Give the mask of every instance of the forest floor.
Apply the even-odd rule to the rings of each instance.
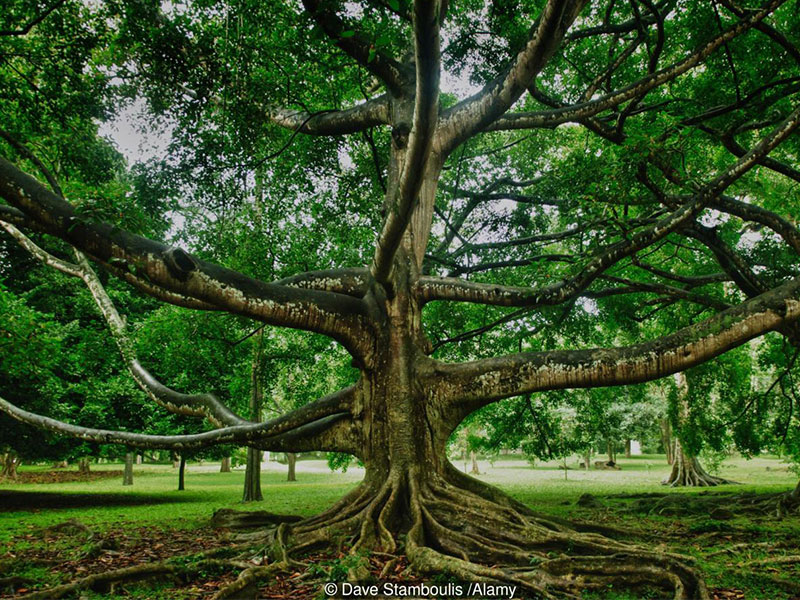
[[[226,508],[308,516],[322,511],[358,483],[364,472],[354,467],[346,473],[330,473],[322,460],[300,460],[297,467],[298,482],[285,482],[285,467],[273,463],[261,474],[265,502],[241,504],[243,469],[220,474],[218,464],[187,465],[186,491],[177,491],[177,472],[168,465],[136,465],[133,487],[122,487],[120,464],[92,465],[94,472],[109,471],[119,476],[77,478],[74,467],[58,475],[43,467],[22,467],[20,482],[0,481],[0,598],[21,597],[28,593],[110,570],[205,552],[230,545],[229,532],[209,527],[213,511]],[[621,471],[581,470],[573,459],[566,474],[554,463],[537,463],[535,468],[516,457],[502,457],[493,463],[479,460],[480,480],[496,485],[536,510],[579,521],[587,521],[636,530],[639,543],[685,555],[704,573],[715,600],[800,599],[800,514],[777,518],[774,511],[752,503],[792,488],[798,479],[783,462],[771,457],[725,460],[718,474],[740,483],[709,489],[667,489],[659,484],[668,471],[663,455],[620,458]],[[309,556],[310,570],[279,577],[274,584],[262,589],[258,598],[325,598],[321,583],[344,578],[356,562],[377,576],[389,560],[377,554],[354,557],[345,554]],[[113,593],[84,591],[80,598],[207,599],[236,576],[210,567],[188,582],[161,581],[118,587]],[[384,580],[414,580],[399,560],[385,575]],[[637,597],[611,591],[604,597],[619,599]]]

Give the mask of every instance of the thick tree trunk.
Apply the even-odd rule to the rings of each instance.
[[[89,457],[83,457],[79,459],[78,465],[78,469],[79,473],[84,474],[90,474],[90,461]]]
[[[673,464],[674,457],[673,452],[673,445],[671,431],[671,425],[668,418],[663,418],[659,420],[661,436],[661,441],[666,455],[667,463],[671,465]]]
[[[297,453],[286,453],[287,463],[288,467],[287,472],[287,480],[292,482],[296,480],[296,469]]]
[[[220,472],[227,473],[231,472],[231,458],[226,456],[222,458],[220,466]]]
[[[672,469],[670,475],[661,483],[673,487],[696,487],[715,486],[723,484],[730,483],[728,480],[711,475],[704,470],[697,457],[691,455],[686,452],[681,444],[679,439],[675,439],[674,443],[673,460]]]
[[[631,453],[631,448],[632,442],[630,439],[626,439],[625,442],[625,458],[631,458],[632,454]]]
[[[470,451],[471,467],[471,474],[478,475],[480,474],[479,466],[478,465],[476,452],[474,450]]]
[[[186,460],[185,455],[181,454],[179,464],[179,470],[178,491],[185,491],[185,474]]]
[[[123,486],[128,486],[133,485],[133,471],[134,457],[133,453],[129,452],[125,454],[125,458],[123,480]]]
[[[260,480],[262,451],[252,448],[248,448],[243,495],[242,502],[263,501]]]

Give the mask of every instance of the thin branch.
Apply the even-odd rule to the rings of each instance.
[[[660,70],[618,90],[591,101],[546,111],[512,113],[504,115],[485,127],[486,131],[544,128],[552,128],[567,122],[579,122],[637,97],[641,97],[647,92],[673,80],[696,66],[717,49],[730,40],[744,33],[768,16],[787,0],[770,0],[761,9],[738,22],[682,60]]]
[[[10,29],[0,30],[0,36],[25,36],[37,25],[46,19],[51,13],[64,4],[66,0],[57,0],[52,3],[41,13],[29,21],[24,25],[17,29]]]

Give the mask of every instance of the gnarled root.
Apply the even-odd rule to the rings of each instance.
[[[276,536],[275,559],[290,561],[304,552],[329,546],[348,547],[353,552],[363,549],[396,552],[398,534],[406,533],[405,553],[413,570],[425,575],[449,574],[465,581],[478,581],[515,585],[529,597],[552,598],[579,598],[583,592],[616,589],[656,589],[676,599],[707,599],[708,591],[701,577],[682,557],[610,538],[603,534],[616,533],[613,529],[601,526],[571,524],[563,520],[536,513],[497,490],[451,469],[443,476],[423,476],[412,470],[403,475],[389,478],[380,485],[363,484],[325,513],[298,523],[281,525],[282,532]]]
[[[470,492],[450,482],[456,478],[463,482],[463,476],[450,473],[449,479],[432,486],[428,481],[411,495],[411,509],[414,520],[405,548],[412,568],[427,574],[449,573],[464,580],[476,580],[517,585],[531,596],[543,598],[580,598],[583,592],[616,589],[660,588],[676,599],[708,598],[708,591],[700,575],[677,556],[614,540],[591,531],[591,525],[580,531],[548,518],[543,518],[510,500],[503,503],[496,502],[496,492],[482,495],[479,482],[474,483]]]

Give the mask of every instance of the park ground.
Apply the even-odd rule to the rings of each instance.
[[[0,598],[15,597],[105,571],[150,562],[170,561],[184,555],[211,552],[231,544],[231,532],[211,527],[211,516],[217,509],[258,510],[306,516],[320,512],[357,484],[364,473],[357,468],[331,473],[323,460],[300,460],[297,468],[298,482],[286,482],[285,467],[275,464],[261,473],[264,502],[241,504],[243,469],[220,474],[218,464],[187,465],[186,491],[177,491],[177,472],[168,465],[136,465],[134,486],[121,486],[121,464],[94,465],[90,478],[59,482],[74,475],[55,474],[47,467],[22,467],[20,483],[0,482]],[[681,553],[705,574],[715,600],[800,599],[800,516],[794,514],[777,519],[770,496],[790,490],[798,478],[776,457],[730,458],[723,462],[717,474],[739,483],[710,489],[667,489],[659,484],[669,471],[663,456],[647,455],[620,460],[621,471],[581,470],[573,463],[566,474],[556,463],[537,463],[535,468],[519,458],[505,457],[493,462],[479,461],[482,480],[495,485],[539,511],[579,521],[589,521],[632,530],[631,539],[656,549]],[[236,575],[211,568],[189,581],[159,580],[96,592],[82,591],[80,598],[183,599],[210,598]],[[286,575],[259,592],[259,598],[325,598],[320,583],[346,577],[353,559],[343,550],[340,555],[311,556],[306,572]],[[387,557],[377,555],[356,557],[376,576],[387,562]],[[407,578],[400,560],[387,577]],[[606,598],[627,599],[637,597],[610,590]]]

